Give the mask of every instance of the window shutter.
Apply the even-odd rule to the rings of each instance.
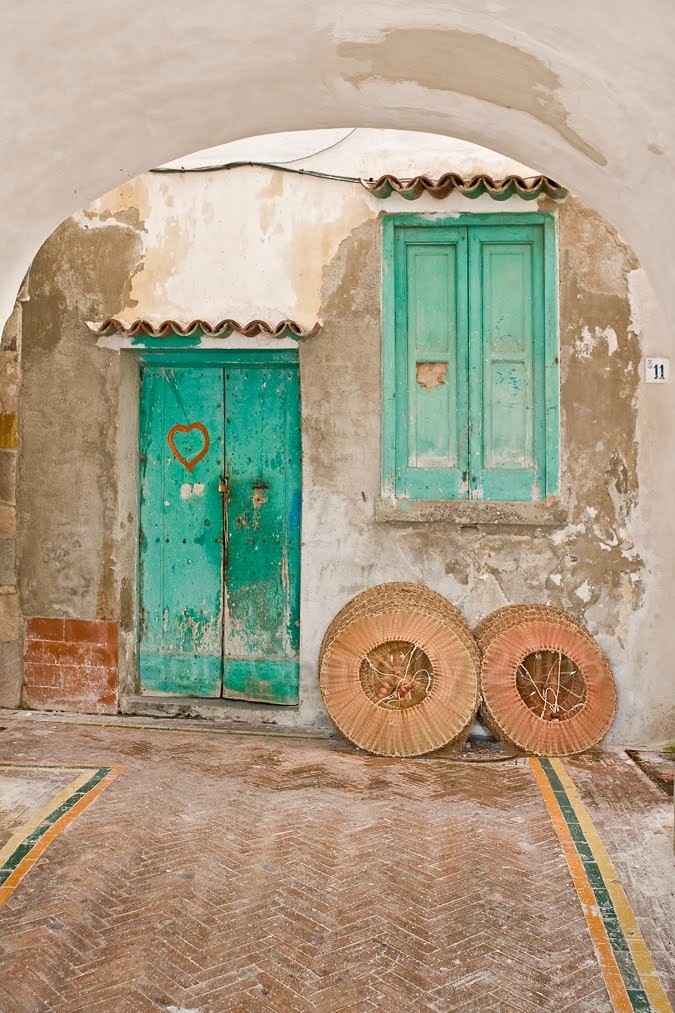
[[[467,438],[468,397],[466,373],[468,367],[467,258],[467,233],[465,228],[397,229],[395,253],[396,271],[395,339],[396,469],[396,491],[399,496],[431,500],[467,496],[468,443]]]
[[[408,214],[385,216],[383,227],[382,489],[384,497],[418,500],[478,499],[523,502],[541,500],[557,493],[559,462],[559,378],[557,323],[555,223],[551,215],[536,213],[468,214],[442,220]]]
[[[543,229],[539,226],[501,224],[480,226],[469,230],[470,382],[470,497],[502,501],[526,501],[543,499],[546,495],[545,479],[546,413],[544,365],[546,344],[544,308],[544,256]]]

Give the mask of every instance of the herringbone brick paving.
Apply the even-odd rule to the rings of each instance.
[[[611,1009],[574,889],[547,813],[526,761],[467,765],[446,759],[390,760],[364,756],[329,742],[25,722],[13,725],[0,739],[2,759],[125,765],[120,778],[57,838],[0,912],[0,1010],[4,1013],[51,1010],[88,1011],[360,1011],[573,1011],[600,1013]]]
[[[673,801],[641,771],[625,753],[598,752],[582,759],[568,760],[567,765],[587,809],[602,838],[630,901],[670,1002],[675,1008],[675,873],[673,861]]]

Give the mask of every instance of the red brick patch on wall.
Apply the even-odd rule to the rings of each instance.
[[[89,713],[116,713],[118,688],[118,626],[117,622],[63,619],[30,618],[26,624],[24,668],[23,706],[31,709],[75,711]]]

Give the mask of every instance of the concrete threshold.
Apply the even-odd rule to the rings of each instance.
[[[153,717],[188,718],[200,718],[210,722],[226,720],[234,727],[246,728],[256,726],[267,728],[270,732],[275,729],[289,729],[313,736],[326,737],[335,737],[336,733],[332,725],[327,723],[308,727],[302,724],[298,707],[284,707],[221,699],[203,699],[172,696],[156,696],[134,695],[121,698],[120,709],[123,714]],[[476,720],[471,730],[471,738],[482,740],[493,740],[492,733]]]
[[[300,715],[299,706],[287,707],[243,701],[238,701],[216,698],[203,698],[163,695],[154,696],[138,694],[120,698],[120,710],[122,714],[147,717],[200,719],[206,721],[228,722],[234,726],[291,729],[326,736],[335,731],[328,722],[309,726],[304,723]]]
[[[217,699],[205,701],[194,698],[159,696],[124,696],[120,701],[120,714],[100,715],[71,712],[0,709],[0,724],[28,721],[118,727],[197,731],[207,733],[211,731],[242,734],[321,739],[350,743],[330,724],[301,726],[296,708],[274,708],[274,714],[270,714],[270,708],[250,703]],[[471,740],[489,742],[494,741],[492,734],[478,722],[474,722],[470,735]]]

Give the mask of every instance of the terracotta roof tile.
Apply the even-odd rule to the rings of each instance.
[[[400,179],[387,173],[375,181],[361,180],[362,185],[375,197],[384,199],[395,193],[408,200],[415,200],[427,193],[438,199],[443,199],[455,191],[473,200],[485,193],[496,200],[505,200],[512,196],[519,196],[524,199],[531,200],[543,195],[559,200],[564,199],[569,192],[551,178],[541,175],[525,178],[514,174],[496,180],[485,174],[480,174],[467,179],[454,172],[443,173],[436,181],[424,175],[408,179]]]
[[[129,337],[151,337],[190,336],[201,330],[205,336],[221,337],[225,338],[233,332],[249,337],[260,335],[282,338],[288,337],[301,338],[312,337],[319,332],[321,325],[317,322],[309,331],[293,320],[285,319],[274,325],[261,320],[252,320],[244,325],[230,318],[213,323],[200,318],[184,323],[169,319],[156,324],[142,318],[129,322],[116,318],[109,318],[101,322],[86,322],[87,328],[98,337],[119,334]]]

